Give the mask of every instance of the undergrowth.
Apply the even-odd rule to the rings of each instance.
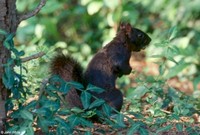
[[[7,128],[9,133],[32,134],[38,130],[48,134],[74,134],[72,133],[91,135],[95,124],[90,119],[98,115],[98,121],[109,126],[114,130],[119,129],[127,129],[126,134],[131,135],[138,132],[138,133],[143,135],[152,134],[157,134],[172,130],[175,126],[177,132],[186,132],[193,135],[200,133],[200,128],[196,126],[190,126],[195,122],[192,116],[195,113],[199,113],[200,107],[200,100],[191,96],[186,95],[167,85],[167,80],[174,76],[190,63],[185,62],[184,59],[180,59],[179,61],[175,60],[173,56],[179,53],[178,48],[170,44],[171,40],[175,37],[176,33],[175,27],[170,29],[169,36],[167,40],[157,44],[158,47],[162,47],[164,52],[158,55],[151,56],[165,60],[161,62],[158,62],[160,75],[155,77],[154,76],[140,77],[143,79],[137,79],[139,85],[137,87],[129,89],[129,96],[125,98],[124,111],[118,112],[109,106],[106,102],[91,95],[89,91],[95,91],[100,93],[105,90],[91,85],[89,85],[85,90],[81,83],[75,82],[66,82],[57,76],[53,76],[48,79],[43,79],[45,80],[35,91],[40,92],[35,101],[34,99],[28,102],[27,96],[33,95],[31,88],[26,86],[26,76],[24,76],[24,72],[28,72],[22,63],[21,58],[25,53],[14,48],[13,35],[1,31],[1,34],[5,35],[6,39],[4,42],[4,46],[12,52],[12,58],[4,65],[5,71],[3,78],[4,85],[11,91],[11,95],[6,104],[6,108],[8,112]],[[81,100],[83,105],[83,109],[77,108],[67,108],[67,104],[62,97],[73,87],[81,91]],[[165,65],[166,60],[174,62],[176,66],[172,69],[168,69]],[[185,116],[189,119],[186,121],[182,120]],[[79,127],[87,129],[81,131]],[[91,103],[91,98],[96,99]],[[100,110],[96,108],[103,108]]]

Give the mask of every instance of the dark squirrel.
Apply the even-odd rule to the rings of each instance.
[[[86,87],[88,83],[104,89],[105,91],[102,93],[91,92],[91,94],[101,99],[103,99],[110,105],[117,110],[120,111],[123,103],[123,96],[120,90],[117,89],[115,85],[117,78],[123,76],[121,75],[126,75],[130,74],[131,70],[132,70],[130,66],[129,61],[132,51],[139,51],[144,48],[150,43],[151,39],[147,34],[138,29],[132,27],[129,23],[125,24],[126,23],[121,23],[119,27],[119,31],[118,31],[116,36],[113,40],[100,50],[98,51],[90,62],[84,73],[82,68],[79,63],[77,63],[74,59],[69,56],[60,55],[56,57],[52,60],[51,67],[51,71],[53,75],[58,75],[66,81],[76,81],[81,83]],[[71,89],[68,93],[65,98],[69,105],[69,107],[78,107],[82,108],[80,97],[79,98],[80,92],[75,89]]]

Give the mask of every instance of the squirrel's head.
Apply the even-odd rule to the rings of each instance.
[[[136,28],[134,28],[128,23],[121,23],[120,26],[120,31],[124,31],[127,39],[126,40],[129,45],[130,45],[131,51],[141,51],[139,50],[143,49],[150,43],[151,39],[147,34],[140,30]]]

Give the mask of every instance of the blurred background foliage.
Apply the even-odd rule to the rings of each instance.
[[[198,0],[132,0],[49,0],[46,5],[37,16],[22,22],[18,28],[15,40],[16,46],[20,49],[24,50],[27,56],[43,50],[48,54],[41,59],[32,61],[25,63],[28,70],[27,79],[31,87],[38,87],[41,80],[49,74],[48,67],[51,57],[58,53],[70,54],[73,56],[85,67],[94,54],[104,45],[110,41],[115,35],[120,21],[129,22],[135,27],[139,28],[148,33],[152,39],[151,45],[146,49],[147,61],[151,61],[161,63],[160,69],[160,73],[165,74],[165,78],[166,80],[176,76],[181,80],[185,79],[192,82],[194,91],[198,89],[198,85],[200,81],[200,7],[199,9],[200,1]],[[17,0],[17,9],[22,12],[31,10],[35,8],[39,2],[39,0],[31,0],[27,1],[23,0]],[[130,83],[129,79],[123,77],[119,82],[121,85]],[[166,72],[161,72],[162,68],[166,69]],[[174,33],[169,34],[171,29]],[[167,40],[170,39],[170,44]]]

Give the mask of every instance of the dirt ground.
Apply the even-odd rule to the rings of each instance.
[[[132,57],[130,61],[131,65],[131,66],[133,69],[134,70],[140,74],[141,73],[143,74],[155,76],[159,74],[158,67],[158,65],[152,62],[145,61],[145,54],[142,50],[141,52],[135,52]],[[178,77],[174,77],[174,78],[169,79],[167,83],[168,83],[168,85],[187,94],[193,94],[194,88],[193,89],[193,84],[190,80],[186,79],[183,81],[181,81]],[[197,87],[198,90],[200,90],[200,82]],[[144,69],[148,69],[148,71],[146,72],[144,72]],[[133,77],[137,77],[137,74],[136,76]],[[133,79],[134,81],[134,78]]]

